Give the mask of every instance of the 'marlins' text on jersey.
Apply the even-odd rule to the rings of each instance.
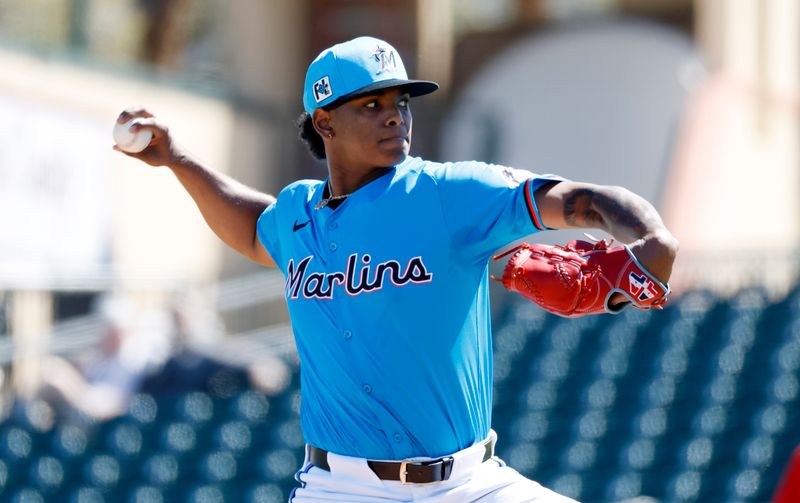
[[[337,285],[349,295],[353,296],[380,290],[386,280],[399,287],[412,283],[426,283],[432,280],[433,274],[428,272],[421,256],[410,258],[404,269],[398,260],[390,260],[373,266],[370,254],[363,254],[359,260],[358,254],[352,254],[348,257],[346,270],[328,273],[316,272],[307,273],[310,262],[314,259],[313,255],[304,258],[295,264],[294,259],[290,259],[287,266],[286,295],[288,299],[297,299],[300,294],[307,299],[332,299]]]

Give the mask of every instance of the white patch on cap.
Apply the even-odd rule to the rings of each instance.
[[[386,71],[395,71],[397,67],[395,52],[379,46],[378,46],[373,56],[380,66],[376,73],[378,75]]]
[[[317,104],[333,95],[333,92],[329,80],[329,76],[324,76],[313,84],[312,90]]]

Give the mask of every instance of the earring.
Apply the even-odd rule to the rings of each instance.
[[[333,132],[329,132],[328,135],[327,135],[329,139],[332,139],[334,135],[333,136]]]

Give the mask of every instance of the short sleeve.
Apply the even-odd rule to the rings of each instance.
[[[513,241],[548,228],[543,225],[534,197],[535,191],[546,183],[565,180],[555,175],[537,175],[529,171],[502,166],[476,162],[462,162],[443,165],[436,175],[444,217],[454,246],[471,259],[477,261],[487,260],[493,252]]]
[[[283,263],[281,256],[278,236],[277,215],[277,201],[265,209],[259,217],[256,224],[257,235],[261,243],[278,266]]]

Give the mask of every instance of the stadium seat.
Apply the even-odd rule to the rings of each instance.
[[[204,425],[210,421],[214,414],[214,404],[210,396],[204,392],[196,391],[179,397],[174,412],[178,418],[189,422],[199,426]]]
[[[235,420],[225,422],[217,426],[214,435],[216,442],[218,448],[238,454],[249,449],[252,443],[252,433],[250,428],[245,422]]]
[[[602,494],[602,501],[619,501],[631,499],[642,495],[642,477],[640,473],[636,471],[623,471],[618,473],[610,480]]]
[[[204,456],[200,459],[198,467],[203,479],[209,483],[222,483],[230,481],[236,477],[238,468],[236,459],[230,452],[224,451],[214,451]]]
[[[184,467],[179,464],[178,460],[174,455],[161,453],[155,453],[151,456],[143,460],[141,467],[141,475],[143,482],[161,489],[164,489],[176,483],[181,476]]]
[[[71,489],[68,493],[67,501],[77,503],[104,503],[111,500],[106,498],[103,493],[103,492],[93,486],[80,485]]]
[[[128,416],[138,422],[143,428],[154,424],[159,412],[159,408],[155,399],[152,395],[145,393],[140,393],[132,396],[128,409]]]
[[[123,492],[129,496],[128,502],[132,503],[164,503],[168,502],[163,491],[156,487],[145,485],[132,485]]]
[[[128,421],[116,423],[106,434],[106,449],[117,459],[123,458],[124,459],[135,458],[142,452],[144,440],[142,432],[138,425],[133,422]]]
[[[667,501],[697,501],[699,497],[703,481],[703,477],[702,473],[696,470],[686,470],[678,473],[670,480],[667,486]]]
[[[541,458],[538,446],[536,442],[523,442],[508,446],[505,444],[498,444],[498,455],[517,470],[521,473],[530,477],[537,473],[540,463]]]
[[[289,495],[282,490],[277,484],[258,484],[249,488],[246,492],[245,496],[248,503],[285,503],[288,499]]]
[[[166,422],[159,434],[160,440],[159,447],[165,452],[178,457],[188,454],[194,451],[198,445],[197,432],[191,423],[180,421],[174,422]]]
[[[286,449],[277,449],[270,452],[267,452],[262,455],[258,466],[260,472],[263,476],[265,481],[280,482],[292,479],[297,470],[301,467],[302,461],[294,450]]]
[[[276,423],[273,427],[273,445],[282,448],[286,448],[296,450],[302,450],[304,446],[304,440],[299,418],[297,417],[292,417],[281,423]]]
[[[20,487],[11,494],[8,501],[11,503],[45,503],[46,500],[44,495],[39,491],[33,488],[27,487]]]
[[[772,300],[755,288],[726,299],[701,291],[687,293],[668,304],[664,311],[646,313],[631,308],[616,316],[562,319],[528,305],[512,306],[495,328],[495,402],[493,425],[500,435],[497,453],[523,474],[585,502],[612,502],[644,494],[666,501],[767,501],[793,449],[800,441],[800,288],[784,299]],[[295,482],[293,478],[304,457],[300,417],[299,370],[294,366],[289,387],[269,397],[239,381],[219,377],[217,384],[198,390],[159,392],[158,388],[134,396],[124,416],[106,421],[55,422],[52,409],[33,401],[14,408],[14,414],[0,422],[0,501],[162,502],[211,501],[285,502]]]
[[[83,465],[84,479],[91,486],[106,490],[112,489],[118,484],[121,477],[122,476],[120,462],[115,458],[110,455],[98,453],[85,461]]]
[[[51,451],[60,458],[69,462],[73,461],[86,453],[87,447],[89,444],[90,439],[85,430],[77,426],[68,424],[61,427],[57,428],[51,440]]]
[[[31,463],[29,467],[29,478],[33,486],[38,490],[44,494],[52,494],[56,492],[61,488],[65,481],[65,471],[62,462],[51,456],[42,456]]]
[[[262,423],[268,416],[270,409],[270,404],[268,399],[262,394],[252,390],[247,390],[242,393],[231,401],[230,405],[231,413],[234,418],[243,420],[248,422],[252,425],[256,425]]]

